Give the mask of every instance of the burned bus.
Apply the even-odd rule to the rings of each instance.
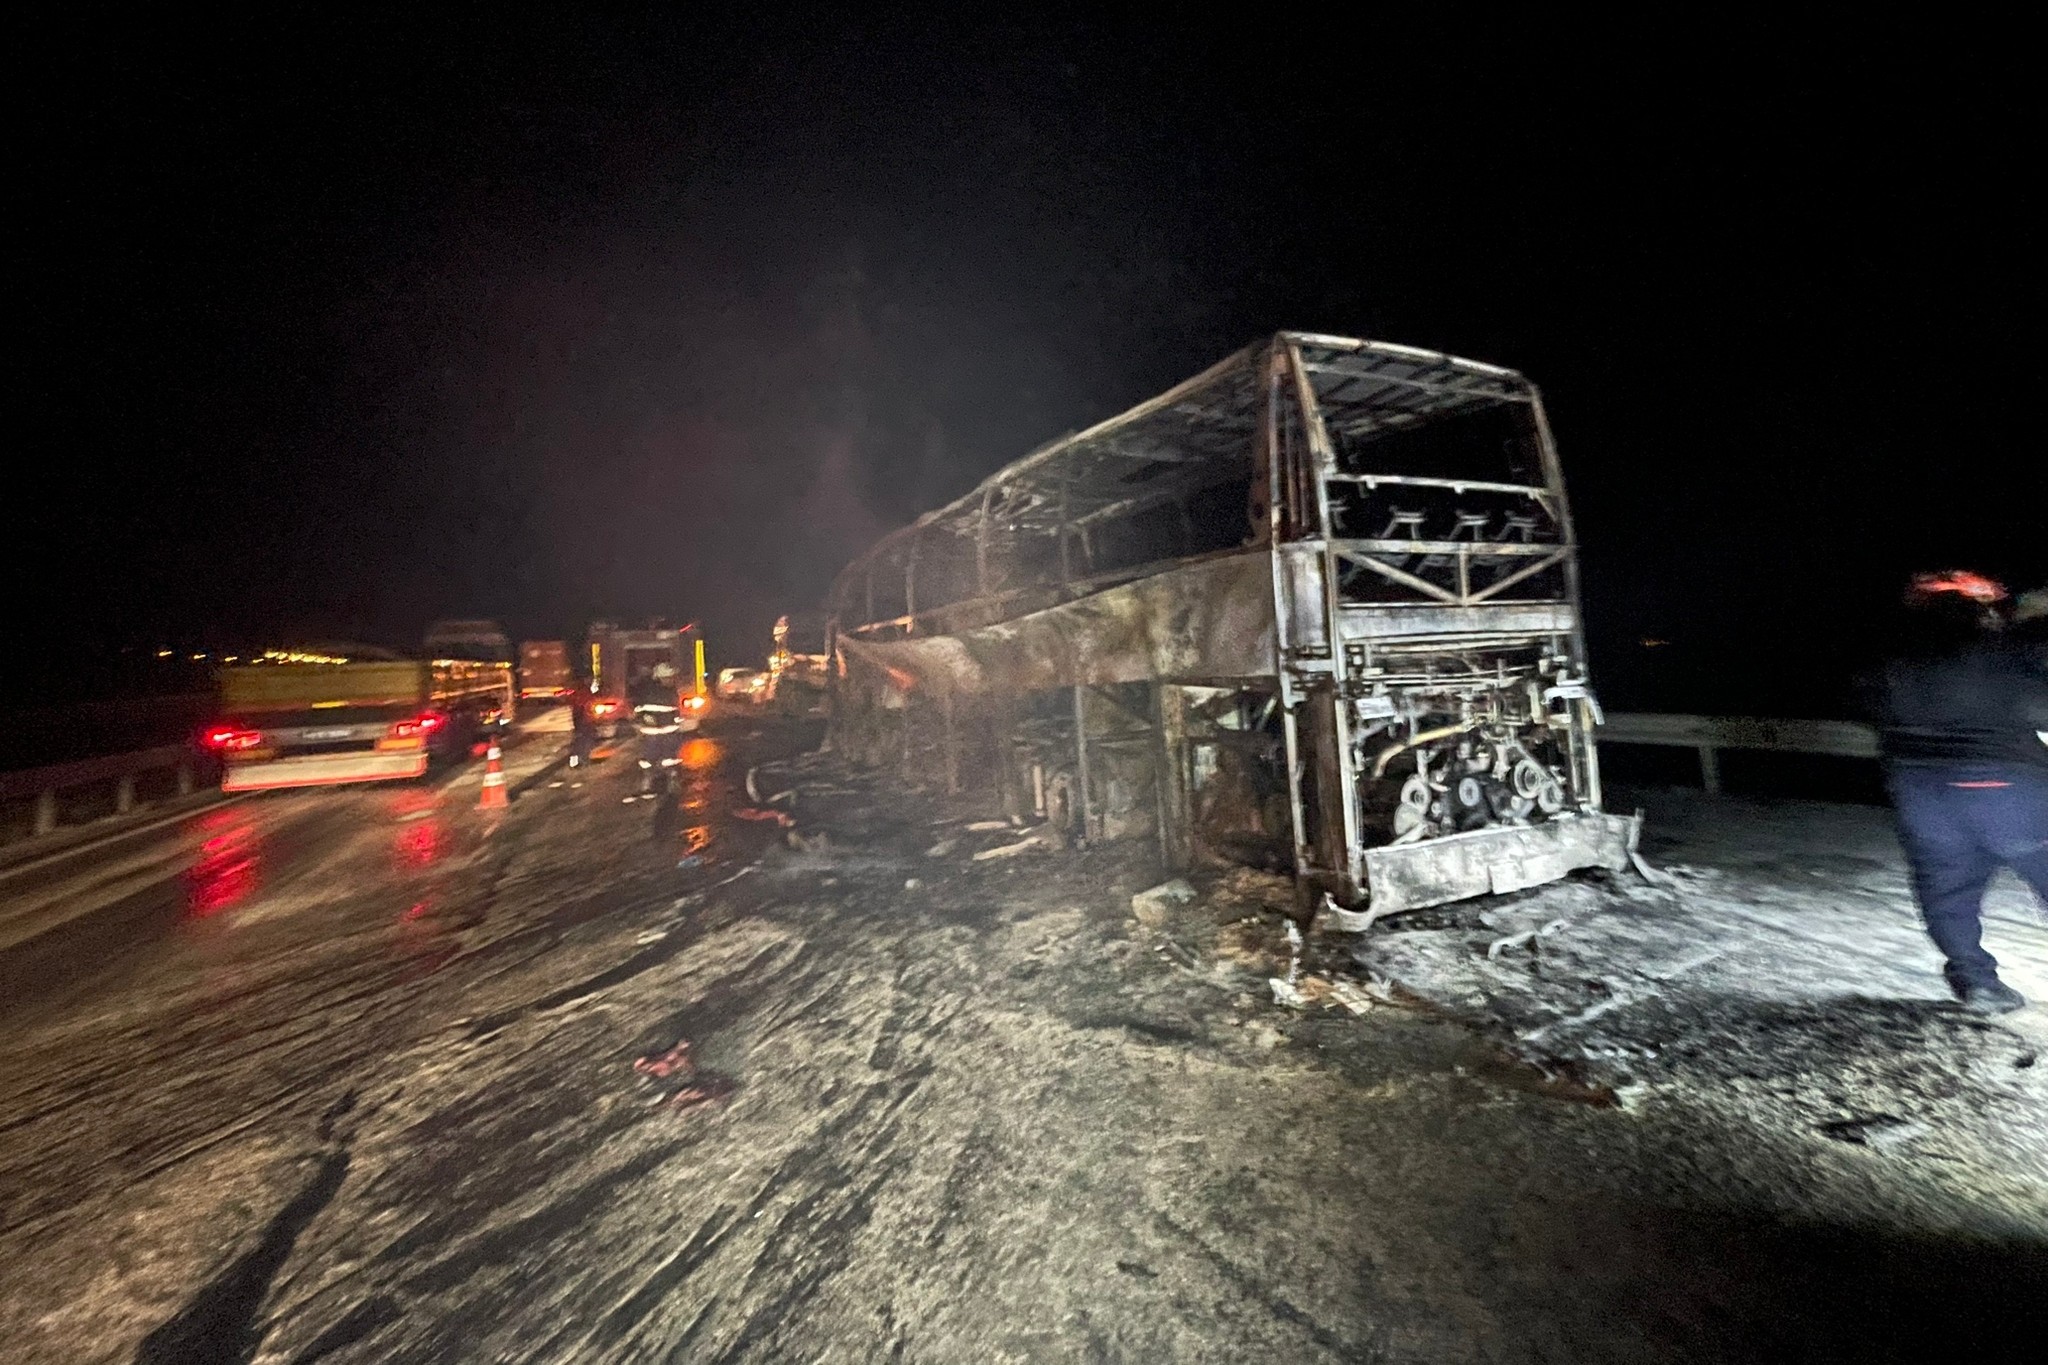
[[[1347,921],[1544,883],[1579,868],[1628,866],[1638,824],[1603,812],[1572,527],[1559,462],[1537,389],[1515,371],[1402,345],[1286,332],[1241,351],[1157,398],[1032,453],[875,545],[838,576],[829,599],[833,743],[847,754],[959,792],[972,777],[993,783],[1006,809],[1074,842],[1155,836],[1169,868],[1223,858],[1293,871],[1305,914],[1329,899]]]

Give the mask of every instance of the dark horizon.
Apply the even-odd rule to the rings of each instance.
[[[812,605],[854,551],[1047,440],[1110,415],[1281,328],[1373,336],[1517,367],[1544,388],[1575,504],[1596,670],[1615,703],[1823,710],[1907,572],[1958,563],[2030,586],[2048,579],[2044,466],[2024,431],[2020,91],[2017,47],[1935,55],[1879,20],[1819,43],[1773,27],[1641,46],[1624,67],[1587,33],[1494,26],[1484,47],[1427,26],[1385,26],[1364,56],[1306,55],[1296,38],[1234,27],[1165,31],[1075,19],[1001,28],[840,23],[799,33],[729,21],[349,22],[296,16],[267,26],[41,35],[42,91],[27,111],[31,222],[16,231],[16,303],[30,324],[28,484],[16,506],[8,622],[29,657],[8,690],[40,697],[93,649],[136,656],[330,637],[406,646],[433,617],[496,617],[517,638],[576,638],[592,617],[701,619],[717,664],[759,657],[775,614]]]

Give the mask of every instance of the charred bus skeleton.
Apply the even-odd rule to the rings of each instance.
[[[1511,370],[1395,344],[1283,332],[1128,412],[1040,449],[874,546],[839,576],[830,599],[834,742],[848,752],[960,790],[971,773],[994,781],[1012,814],[1040,816],[1074,842],[1154,834],[1170,867],[1216,856],[1292,869],[1309,908],[1327,892],[1341,908],[1376,915],[1549,881],[1581,866],[1627,867],[1637,825],[1603,812],[1580,616],[1574,539],[1559,462],[1536,388]]]

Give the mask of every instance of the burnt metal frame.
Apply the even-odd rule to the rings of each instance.
[[[1292,543],[1315,555],[1321,574],[1319,590],[1327,648],[1286,638],[1294,617],[1284,600],[1289,588],[1279,553],[1272,556],[1276,629],[1281,633],[1279,669],[1298,874],[1306,884],[1321,883],[1348,904],[1366,901],[1359,777],[1346,698],[1361,694],[1373,646],[1370,632],[1358,632],[1363,649],[1355,656],[1343,622],[1342,569],[1346,564],[1365,568],[1436,603],[1457,608],[1479,607],[1552,566],[1564,568],[1565,596],[1555,600],[1571,620],[1564,641],[1574,669],[1584,678],[1586,654],[1580,617],[1576,544],[1559,459],[1536,387],[1512,371],[1413,348],[1318,335],[1285,334],[1275,339],[1268,362],[1272,393],[1290,389],[1304,423],[1307,467],[1284,471],[1280,465],[1304,453],[1282,448],[1273,401],[1261,430],[1261,462],[1268,466],[1276,538],[1282,522],[1277,508],[1283,488],[1312,486],[1314,521]],[[1357,379],[1348,378],[1328,394],[1317,394],[1304,347],[1341,355],[1380,355],[1410,359],[1420,366],[1453,368],[1471,377],[1462,385],[1407,377],[1390,380],[1438,396],[1440,409],[1469,394],[1528,405],[1543,481],[1541,485],[1341,471],[1325,414]],[[1520,493],[1537,502],[1551,517],[1558,539],[1538,544],[1401,541],[1339,537],[1332,523],[1330,485],[1344,483]],[[1325,715],[1332,729],[1329,775],[1340,804],[1342,851],[1319,849],[1307,840],[1299,726],[1302,706],[1319,687],[1330,693]],[[1596,753],[1590,737],[1590,718],[1581,707],[1572,719],[1570,745],[1575,789],[1588,810],[1601,807]],[[1378,554],[1442,554],[1454,557],[1458,587],[1452,591],[1380,560]],[[1470,585],[1470,561],[1480,558],[1527,558],[1529,562],[1476,591]],[[1422,631],[1407,637],[1449,646],[1444,632]],[[1398,422],[1421,422],[1432,413],[1419,411],[1397,415]]]
[[[1049,444],[998,471],[965,495],[880,540],[841,574],[830,596],[829,654],[845,640],[876,643],[988,627],[1204,559],[1261,550],[1268,558],[1275,634],[1275,673],[1261,681],[1277,689],[1283,725],[1295,861],[1301,882],[1359,904],[1366,896],[1359,781],[1347,701],[1366,692],[1377,655],[1546,640],[1582,681],[1586,675],[1575,536],[1557,453],[1538,391],[1514,371],[1412,347],[1308,333],[1283,333],[1238,352],[1145,404]],[[1344,471],[1330,429],[1356,437],[1501,404],[1522,405],[1533,433],[1542,482],[1529,484]],[[1346,485],[1472,490],[1526,496],[1546,514],[1555,538],[1538,542],[1390,540],[1341,536],[1332,523],[1332,488]],[[1185,534],[1188,497],[1244,474],[1249,444],[1251,538],[1247,546],[1096,571],[1090,533],[1099,526],[1177,501]],[[1318,748],[1319,790],[1338,794],[1338,847],[1318,848],[1304,801],[1302,718],[1311,704],[1329,734]],[[1590,700],[1567,703],[1572,790],[1581,811],[1598,812],[1601,797]],[[932,551],[972,540],[972,588],[954,596],[931,591]],[[1365,606],[1344,601],[1345,568],[1364,569],[1416,595],[1418,601]],[[1163,752],[1179,752],[1179,706],[1170,684],[1213,680],[1159,676],[1156,709]],[[1082,680],[1072,682],[1080,801],[1084,815],[1090,804]],[[1448,588],[1385,561],[1390,557],[1449,556],[1456,584]],[[903,573],[902,613],[876,619],[873,588],[877,571]],[[1561,567],[1563,594],[1504,603],[1503,594]],[[1042,536],[1054,540],[1042,571],[1017,582],[1021,549]],[[1185,857],[1187,831],[1161,827],[1161,841],[1170,865]],[[1470,568],[1478,561],[1522,562],[1475,589]],[[1549,608],[1538,624],[1491,619],[1507,606]],[[1177,784],[1161,793],[1161,814],[1186,804]],[[1088,571],[1076,577],[1070,548],[1079,538]],[[1133,490],[1132,465],[1159,467]]]

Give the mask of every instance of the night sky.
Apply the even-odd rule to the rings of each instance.
[[[19,42],[12,275],[18,423],[5,555],[12,692],[73,685],[82,659],[342,637],[409,646],[433,616],[496,616],[521,638],[576,637],[592,617],[702,619],[717,663],[758,657],[777,612],[816,604],[833,572],[867,542],[1052,437],[1105,417],[1283,326],[1414,343],[1521,368],[1545,389],[1580,524],[1595,661],[1611,704],[1823,714],[1905,572],[1964,563],[2028,584],[2048,580],[2048,460],[2036,429],[2034,55],[2014,34],[1945,39],[1863,17],[1820,41],[1786,28],[1726,22],[1647,33],[1468,18],[1333,29],[1335,8],[1236,12],[1237,25],[1120,27],[1073,16],[1002,28],[767,17],[715,24],[666,13],[513,27],[484,8],[459,21],[274,10],[230,24],[88,24]]]

